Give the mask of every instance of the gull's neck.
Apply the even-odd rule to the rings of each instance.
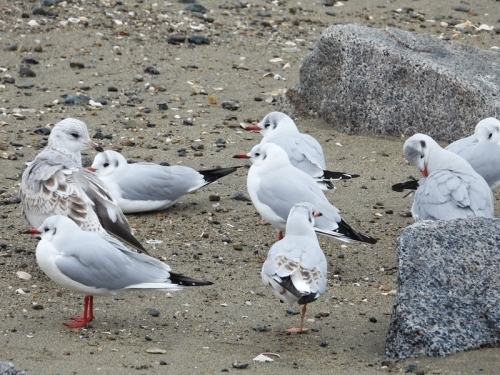
[[[50,139],[46,148],[48,150],[50,150],[58,152],[68,157],[81,167],[82,165],[82,160],[80,151],[74,152],[70,152],[67,148],[61,147],[55,142],[51,142]]]

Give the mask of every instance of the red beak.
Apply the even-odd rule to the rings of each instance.
[[[318,217],[322,216],[322,213],[321,212],[317,212],[317,211],[313,213],[313,217],[317,218]]]
[[[86,169],[92,172],[96,172],[98,170],[92,167],[86,167]]]
[[[25,234],[40,235],[41,233],[41,232],[37,230],[39,229],[37,229],[33,228],[29,229],[21,233]]]
[[[428,177],[429,174],[426,166],[422,171],[423,178],[424,177]]]
[[[250,158],[247,154],[243,153],[239,153],[241,154],[234,155],[233,158],[246,159],[250,159]]]
[[[262,129],[257,125],[251,125],[247,127],[246,126],[245,130],[250,131],[259,131],[259,133]]]

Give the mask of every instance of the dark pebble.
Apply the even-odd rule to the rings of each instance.
[[[377,323],[377,319],[374,317],[370,317],[369,320],[371,323]]]
[[[193,121],[185,119],[184,119],[182,123],[184,125],[191,126],[193,125]]]
[[[158,317],[160,315],[160,311],[154,308],[149,308],[147,309],[150,315],[154,317]]]
[[[85,65],[83,63],[79,62],[70,62],[70,68],[79,69],[84,69],[85,67]]]
[[[178,3],[185,4],[191,4],[196,3],[196,0],[178,0]]]
[[[206,44],[210,44],[210,40],[208,38],[201,36],[197,35],[193,35],[188,37],[188,42],[194,44],[199,45]]]
[[[43,147],[47,146],[48,142],[49,141],[43,140],[39,142],[38,141],[38,145],[39,147]]]
[[[287,314],[292,315],[299,315],[300,313],[301,312],[297,311],[291,309],[287,309],[286,312]]]
[[[36,304],[32,305],[32,308],[35,310],[42,310],[44,309],[43,305],[39,304]]]
[[[22,143],[16,142],[11,142],[10,144],[14,147],[23,147],[24,145]]]
[[[239,192],[235,192],[229,197],[232,199],[240,201],[246,201],[246,202],[250,201],[250,198],[246,197],[243,193]]]
[[[118,88],[114,86],[108,86],[108,92],[118,92]]]
[[[3,83],[14,84],[15,82],[15,78],[13,77],[4,77],[2,80]]]
[[[178,45],[185,42],[186,39],[185,36],[171,36],[167,38],[167,43],[175,45]]]
[[[219,195],[215,195],[211,194],[213,195],[209,195],[209,201],[220,201],[220,197]]]
[[[463,5],[460,4],[458,5],[454,7],[453,6],[453,10],[461,12],[466,12],[467,14],[470,10],[471,9]]]
[[[35,15],[47,16],[48,14],[48,12],[44,9],[40,7],[34,7],[32,11],[32,14]]]
[[[226,141],[224,139],[220,138],[218,139],[217,139],[215,143],[216,143],[216,147],[222,148],[226,147]]]
[[[334,0],[322,0],[321,5],[328,7],[329,7],[333,6],[334,2]]]
[[[17,45],[19,44],[12,44],[7,46],[3,49],[5,50],[8,51],[17,51],[19,46]]]
[[[42,5],[45,6],[52,6],[57,4],[62,0],[43,0]]]
[[[260,97],[254,97],[254,101],[260,102],[264,100]]]
[[[22,62],[28,64],[32,64],[34,65],[39,64],[39,59],[36,57],[26,57],[22,59]]]
[[[194,142],[190,145],[191,149],[192,149],[196,151],[203,150],[204,148],[203,144],[199,142]]]
[[[37,128],[34,132],[36,134],[41,134],[46,136],[50,135],[51,131],[50,129],[43,127],[39,127],[41,128]]]
[[[388,209],[384,211],[386,212],[384,213],[389,214],[393,214],[394,213],[392,209]]]
[[[150,336],[146,335],[145,338],[146,341],[152,341],[152,338]]]
[[[90,86],[86,84],[82,84],[80,87],[81,90],[85,91],[89,91],[91,88]]]
[[[266,326],[256,325],[258,326],[256,326],[252,328],[254,331],[261,332],[265,332],[269,331],[269,328]]]
[[[21,66],[19,71],[19,75],[22,77],[36,77],[36,73],[27,66]]]
[[[167,110],[168,108],[168,107],[167,103],[161,102],[163,103],[159,103],[157,104],[159,109],[160,110]]]
[[[186,151],[187,150],[183,149],[178,151],[178,155],[179,157],[183,157],[186,156]]]
[[[324,13],[330,16],[336,16],[336,12],[332,10],[329,10]]]
[[[168,363],[166,361],[162,360],[160,360],[159,365],[167,365]]]
[[[0,248],[5,249],[6,249],[7,245],[6,243],[0,243]]]
[[[323,340],[320,344],[321,347],[327,347],[328,345],[328,343],[324,341]]]
[[[97,99],[96,98],[96,102],[98,102],[102,104],[103,105],[107,105],[107,100],[101,97]]]
[[[167,162],[163,162],[159,163],[161,166],[169,166],[171,165]]]
[[[149,66],[144,69],[144,72],[149,74],[156,75],[160,74],[159,70],[153,67]]]
[[[237,369],[244,369],[248,367],[248,363],[241,363],[237,361],[233,363],[233,367]]]
[[[240,104],[238,102],[234,101],[225,101],[221,103],[222,108],[234,111],[240,108]]]
[[[189,5],[185,8],[186,11],[202,13],[206,13],[207,11],[207,10],[203,5],[194,3]]]
[[[73,105],[77,105],[82,103],[80,97],[72,95],[68,95],[65,99],[65,104]]]

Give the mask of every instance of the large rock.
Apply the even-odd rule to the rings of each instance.
[[[23,371],[16,369],[13,363],[7,362],[0,362],[0,375],[27,375],[27,373]]]
[[[314,49],[305,59],[300,71],[300,82],[286,93],[287,101],[280,108],[286,112],[296,112],[319,117],[341,131],[350,132],[372,131],[380,134],[410,136],[418,132],[425,133],[438,140],[451,141],[472,134],[477,121],[487,117],[497,117],[500,113],[500,54],[462,44],[414,34],[394,28],[378,29],[352,25],[331,26],[322,33]]]
[[[398,280],[398,294],[394,303],[391,321],[386,341],[386,353],[388,357],[401,359],[423,355],[432,356],[446,356],[457,352],[489,346],[498,346],[500,342],[500,219],[473,218],[448,221],[423,221],[406,228],[398,240],[399,273]]]

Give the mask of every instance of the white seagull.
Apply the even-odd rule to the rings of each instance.
[[[68,118],[56,124],[50,134],[47,147],[37,155],[34,161],[30,163],[23,174],[20,189],[20,194],[23,213],[30,225],[36,228],[40,226],[47,217],[54,215],[63,215],[69,217],[83,230],[104,233],[108,231],[141,251],[146,251],[132,234],[127,220],[103,182],[93,173],[82,167],[80,151],[91,149],[102,151],[101,147],[91,141],[85,122],[72,118]]]
[[[323,190],[330,190],[335,188],[331,180],[350,179],[360,175],[349,173],[327,171],[322,147],[316,139],[307,134],[300,133],[294,121],[288,116],[281,112],[269,112],[260,123],[246,127],[245,130],[250,130],[259,131],[263,136],[260,144],[273,143],[278,145],[285,150],[292,164],[317,180]]]
[[[468,162],[476,172],[484,178],[492,190],[494,190],[500,187],[500,156],[500,121],[494,118],[486,118],[478,123],[475,128],[475,133],[470,136],[456,141],[447,146],[445,149],[454,153],[460,156]],[[418,180],[412,180],[393,185],[393,190],[398,191],[405,189],[416,190],[418,187]]]
[[[327,260],[320,246],[314,230],[315,217],[320,217],[321,213],[315,212],[312,203],[298,203],[291,210],[286,225],[286,236],[272,246],[263,267],[261,274],[264,285],[271,287],[275,295],[282,301],[292,305],[296,302],[302,306],[300,327],[287,329],[286,332],[297,333],[307,332],[309,330],[303,327],[307,304],[315,301],[325,292],[327,283]]]
[[[429,136],[422,134],[416,134],[405,141],[403,149],[403,154],[408,161],[422,172],[423,178],[419,182],[419,186],[415,194],[412,210],[412,214],[416,221],[423,220],[447,220],[477,216],[488,217],[492,218],[494,214],[494,204],[492,191],[484,179],[461,157],[447,150],[443,149]]]
[[[83,231],[79,228],[77,224],[65,216],[57,215],[47,218],[38,229],[30,229],[26,233],[40,235],[41,239],[36,250],[36,256],[37,262],[44,273],[56,283],[65,288],[85,295],[84,302],[84,312],[82,316],[73,317],[74,322],[63,323],[71,328],[79,328],[85,326],[94,319],[93,308],[93,296],[112,296],[126,291],[139,290],[174,291],[187,286],[194,286],[211,285],[211,282],[198,280],[171,272],[171,268],[166,264],[150,256],[133,252],[128,249],[118,240],[105,234]]]
[[[318,233],[347,242],[354,240],[371,243],[376,243],[375,239],[357,232],[343,220],[337,208],[329,203],[322,190],[310,175],[292,165],[285,151],[277,145],[272,143],[267,143],[254,146],[249,154],[238,154],[233,157],[250,159],[253,163],[249,170],[247,180],[247,188],[253,204],[264,220],[269,223],[278,230],[280,240],[283,235],[290,210],[296,203],[307,202],[312,204],[316,210],[322,213],[321,217],[316,220],[315,229]]]
[[[110,150],[97,154],[92,165],[88,169],[96,173],[99,178],[103,181],[124,213],[133,213],[165,209],[171,206],[182,196],[198,189],[236,171],[236,167],[197,171],[191,168],[183,166],[162,166],[157,164],[144,162],[128,164],[124,156],[117,152]]]

